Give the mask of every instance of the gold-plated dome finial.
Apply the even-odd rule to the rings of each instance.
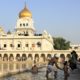
[[[19,18],[30,17],[32,17],[32,14],[31,13],[26,6],[26,1],[25,4],[24,8],[19,14]]]

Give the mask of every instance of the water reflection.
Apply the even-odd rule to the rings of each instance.
[[[40,70],[42,71],[37,74],[33,74],[29,72],[27,72],[15,75],[8,77],[7,77],[0,79],[1,80],[46,80],[45,75],[45,70]]]

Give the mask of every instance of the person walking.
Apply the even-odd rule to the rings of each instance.
[[[77,68],[77,60],[78,56],[76,52],[74,51],[72,51],[71,54],[71,58],[69,62],[70,64],[71,69],[73,70]]]

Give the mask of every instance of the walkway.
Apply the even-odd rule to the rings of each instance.
[[[80,66],[79,64],[79,69],[74,69],[76,70],[72,71],[68,80],[80,80]]]

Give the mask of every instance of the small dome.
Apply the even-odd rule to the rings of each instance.
[[[19,13],[19,18],[30,17],[32,17],[32,15],[30,11],[28,10],[26,6],[25,6],[23,10]]]

